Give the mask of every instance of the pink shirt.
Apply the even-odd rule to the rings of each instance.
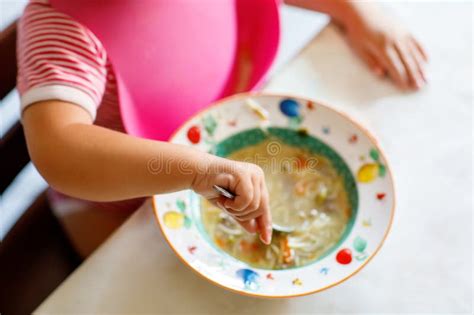
[[[90,114],[95,124],[119,131],[124,132],[119,109],[117,89],[115,75],[104,48],[97,38],[86,28],[66,15],[59,12],[51,7],[48,0],[30,0],[19,23],[17,58],[18,62],[18,80],[17,85],[21,99],[21,110],[36,102],[51,100],[59,100],[75,104],[81,107]],[[54,191],[49,191],[53,207],[59,212],[61,208],[69,207],[72,200],[75,204],[86,203],[89,208],[91,203],[84,201],[74,201],[70,198]],[[94,205],[104,208],[134,210],[142,203],[143,199],[107,203],[94,203]]]
[[[106,51],[98,39],[86,28],[66,15],[59,12],[50,6],[48,0],[32,0],[27,6],[19,24],[18,51],[18,88],[21,98],[21,110],[36,102],[48,100],[59,100],[75,104],[81,107],[89,113],[95,124],[119,131],[124,131],[120,115],[115,77],[111,64],[108,59]]]

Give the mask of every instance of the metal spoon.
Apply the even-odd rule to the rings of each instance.
[[[276,231],[283,233],[290,233],[294,231],[295,229],[294,227],[279,225],[281,224],[272,223],[272,228]],[[234,199],[235,195],[224,188],[217,185],[213,185],[214,190],[220,194],[221,195],[229,199]]]

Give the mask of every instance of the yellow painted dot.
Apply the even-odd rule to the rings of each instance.
[[[163,219],[165,224],[168,228],[177,229],[182,227],[184,223],[184,216],[183,214],[176,211],[169,211],[164,214]]]
[[[293,285],[296,285],[301,286],[302,285],[302,281],[298,278],[295,278],[292,282]]]
[[[376,179],[378,174],[379,168],[378,164],[373,163],[369,163],[362,166],[359,170],[357,174],[357,178],[359,182],[366,183],[370,182]]]

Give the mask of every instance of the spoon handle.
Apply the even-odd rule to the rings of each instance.
[[[217,185],[213,185],[214,190],[220,194],[221,195],[229,199],[234,199],[235,197],[235,195],[234,194],[230,192],[226,189],[222,187]]]

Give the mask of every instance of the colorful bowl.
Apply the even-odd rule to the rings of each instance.
[[[346,115],[322,104],[298,97],[266,94],[240,94],[220,101],[188,120],[171,138],[171,142],[193,146],[201,150],[225,156],[234,149],[254,144],[265,139],[263,129],[291,145],[304,146],[328,158],[343,178],[354,213],[339,243],[316,261],[306,266],[284,270],[270,270],[254,268],[232,257],[211,244],[200,219],[199,196],[190,191],[154,196],[153,203],[158,225],[170,246],[181,260],[193,270],[213,283],[238,293],[254,296],[278,298],[299,296],[318,292],[338,284],[356,274],[379,250],[389,231],[394,214],[395,202],[393,179],[385,157],[373,136],[365,129]]]

